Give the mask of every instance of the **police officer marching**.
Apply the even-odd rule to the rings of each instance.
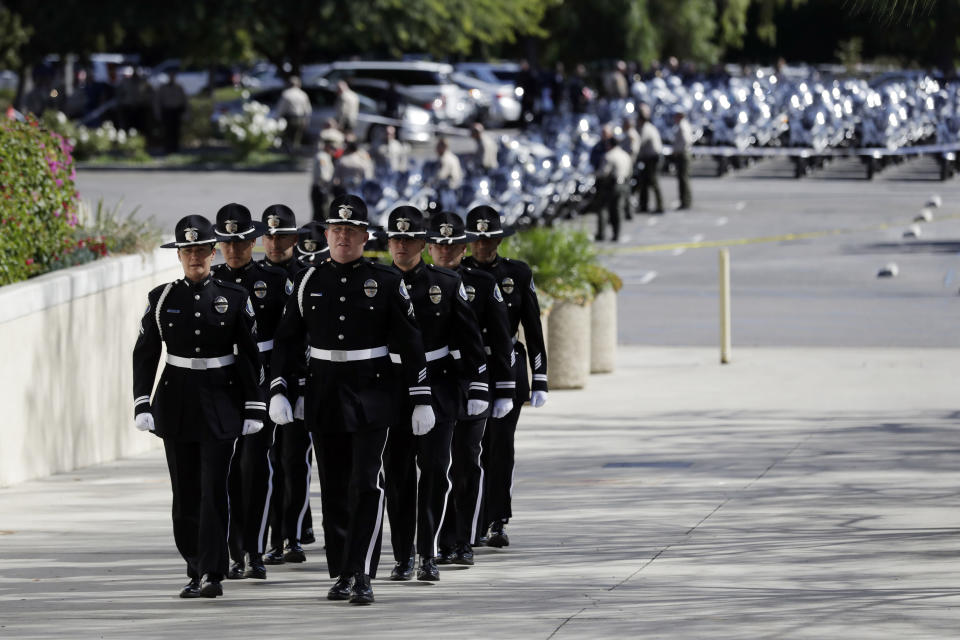
[[[326,238],[324,234],[324,229],[317,221],[312,221],[305,224],[300,230],[300,237],[297,243],[296,250],[299,261],[306,266],[314,266],[325,261],[329,258],[329,249]]]
[[[476,237],[471,244],[471,256],[463,260],[463,265],[490,273],[497,281],[507,307],[510,334],[514,343],[515,363],[513,381],[495,384],[514,387],[516,401],[511,411],[502,418],[489,420],[483,438],[483,464],[485,471],[483,514],[479,519],[478,544],[485,539],[488,546],[501,547],[510,545],[505,525],[512,516],[512,484],[514,465],[514,437],[522,405],[528,397],[534,408],[543,406],[547,398],[547,361],[540,318],[540,309],[530,267],[524,262],[498,256],[498,248],[503,239],[515,231],[509,227],[503,227],[498,213],[491,206],[481,205],[468,212],[466,229]],[[527,346],[517,340],[517,331],[522,323]],[[532,374],[532,393],[527,378],[527,357]],[[486,538],[488,527],[491,534]]]
[[[423,581],[438,581],[440,576],[437,561],[440,531],[451,486],[449,475],[451,446],[456,420],[464,411],[470,416],[481,415],[490,405],[486,359],[476,317],[469,305],[466,291],[458,274],[452,271],[424,263],[421,257],[427,235],[422,214],[417,208],[405,204],[390,212],[385,233],[395,268],[402,274],[421,328],[432,387],[436,426],[429,434],[418,434],[402,428],[394,430],[388,443],[386,460],[387,506],[391,530],[391,542],[396,563],[390,580],[410,580],[413,573],[413,548],[420,557],[417,579]]]
[[[264,557],[265,564],[278,565],[287,562],[297,563],[306,561],[306,555],[301,545],[314,542],[309,492],[312,472],[313,445],[311,436],[304,426],[301,413],[295,413],[293,423],[275,432],[271,459],[274,466],[274,488],[270,524],[270,548]],[[262,213],[261,222],[264,230],[263,241],[266,257],[261,261],[264,266],[283,269],[291,281],[309,264],[296,256],[295,248],[305,231],[298,228],[294,212],[287,205],[275,204],[267,207]],[[305,362],[291,380],[287,381],[288,400],[295,404],[301,395],[306,370]]]
[[[287,380],[303,360],[305,345],[310,355],[303,407],[305,424],[312,433],[319,461],[325,547],[329,576],[336,579],[326,598],[366,605],[375,601],[370,581],[375,576],[379,560],[384,499],[383,456],[390,428],[424,434],[432,429],[435,421],[422,339],[408,293],[398,272],[362,258],[369,225],[366,204],[357,196],[343,195],[333,201],[326,221],[330,260],[300,272],[276,333],[272,364],[270,415],[279,424],[291,423],[294,411],[284,393]],[[400,414],[397,401],[401,385],[413,408],[409,421]],[[394,369],[389,352],[399,353],[403,367]]]
[[[154,288],[148,295],[148,304],[133,353],[133,384],[136,428],[153,432],[162,438],[173,491],[172,517],[176,546],[187,564],[188,583],[180,592],[181,598],[216,597],[223,594],[221,582],[228,570],[228,477],[236,439],[262,430],[266,407],[261,387],[264,378],[257,341],[255,313],[247,291],[239,285],[219,281],[210,275],[217,240],[213,226],[204,216],[192,215],[182,218],[175,227],[175,240],[162,246],[177,249],[185,278]],[[151,394],[163,345],[167,349],[166,363],[151,403]]]
[[[230,524],[229,541],[232,563],[227,574],[228,579],[256,578],[266,579],[266,571],[262,557],[265,550],[269,512],[274,483],[274,471],[270,459],[270,449],[273,443],[274,425],[268,421],[260,432],[238,439],[230,476]],[[259,223],[254,222],[248,209],[242,205],[230,202],[218,211],[214,230],[226,262],[212,268],[213,277],[241,286],[247,291],[253,305],[258,327],[258,347],[264,361],[268,366],[274,330],[279,321],[286,298],[292,290],[292,282],[283,269],[255,262],[252,255],[256,239],[263,233]]]
[[[488,416],[501,420],[514,406],[513,346],[509,330],[507,308],[496,280],[489,273],[460,264],[466,252],[466,244],[475,237],[466,232],[463,219],[456,213],[440,212],[431,217],[428,249],[435,264],[457,272],[462,278],[469,303],[477,317],[487,356],[488,371],[494,387],[492,408],[483,414],[472,416],[463,411],[458,418],[453,435],[450,473],[453,485],[441,531],[439,564],[473,565],[474,556],[472,547],[475,543],[481,510],[484,469],[481,460],[481,443]]]

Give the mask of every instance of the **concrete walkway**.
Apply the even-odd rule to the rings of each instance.
[[[269,580],[226,582],[224,599],[182,601],[175,596],[186,579],[171,535],[169,483],[161,455],[153,454],[0,490],[0,638],[333,637],[370,638],[953,638],[960,627],[960,450],[956,372],[960,350],[735,349],[732,364],[721,367],[714,349],[623,347],[616,374],[592,376],[587,391],[551,393],[546,408],[525,410],[520,425],[511,547],[480,550],[473,568],[444,568],[439,584],[374,582],[377,605],[361,608],[322,599],[329,585],[319,544],[309,547],[306,565],[269,568]],[[381,572],[390,571],[386,552]]]

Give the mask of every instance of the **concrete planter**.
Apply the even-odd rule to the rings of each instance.
[[[590,373],[609,373],[614,372],[617,343],[617,295],[614,289],[608,288],[599,293],[594,299],[591,309],[591,338],[590,361]]]
[[[548,376],[550,389],[579,389],[585,386],[590,373],[591,323],[591,303],[580,304],[565,301],[556,303],[551,310],[548,330],[550,350],[548,352]]]
[[[160,440],[133,428],[132,351],[150,288],[183,276],[174,250],[158,250],[151,255],[110,258],[44,275],[21,283],[0,287],[0,388],[0,398],[5,411],[0,450],[0,487],[24,481],[140,453],[160,445]]]

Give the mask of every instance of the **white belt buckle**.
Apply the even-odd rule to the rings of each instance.
[[[208,370],[207,360],[203,358],[193,358],[190,362],[190,368],[194,370]]]
[[[348,361],[348,355],[346,351],[342,350],[330,350],[330,361],[340,363]]]

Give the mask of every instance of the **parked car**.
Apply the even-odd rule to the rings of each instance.
[[[467,75],[489,84],[516,86],[520,68],[520,64],[509,62],[501,62],[497,63],[487,62],[459,62],[455,67],[456,72]]]
[[[184,66],[179,59],[169,59],[152,68],[148,80],[149,84],[155,88],[168,82],[169,74],[172,71],[176,73],[177,82],[181,85],[188,96],[197,95],[211,84],[214,88],[218,87],[238,85],[241,83],[241,75],[235,70],[222,65],[214,68],[212,81],[210,77],[210,70],[206,68]]]
[[[458,125],[468,122],[474,115],[476,107],[470,99],[468,93],[450,79],[454,67],[449,64],[419,61],[340,61],[317,69],[310,77],[322,78],[332,87],[338,80],[346,80],[349,84],[355,80],[377,80],[386,82],[393,81],[425,109],[431,110],[440,122]]]
[[[513,85],[500,83],[496,84],[489,83],[467,74],[456,72],[450,78],[469,93],[479,107],[477,118],[489,127],[497,127],[518,121],[521,113],[521,106]]]
[[[310,122],[307,128],[305,141],[314,141],[328,119],[335,117],[336,89],[325,83],[302,87],[309,97],[313,108]],[[385,140],[386,128],[392,121],[380,116],[377,101],[358,92],[360,106],[357,127],[354,132],[358,139],[376,145]],[[402,105],[400,117],[402,123],[398,128],[397,135],[401,140],[416,143],[428,142],[432,136],[431,116],[429,112],[413,104]],[[250,92],[249,96],[219,103],[214,106],[211,121],[216,130],[219,121],[223,116],[241,112],[244,102],[255,101],[274,109],[285,87],[275,87]]]

